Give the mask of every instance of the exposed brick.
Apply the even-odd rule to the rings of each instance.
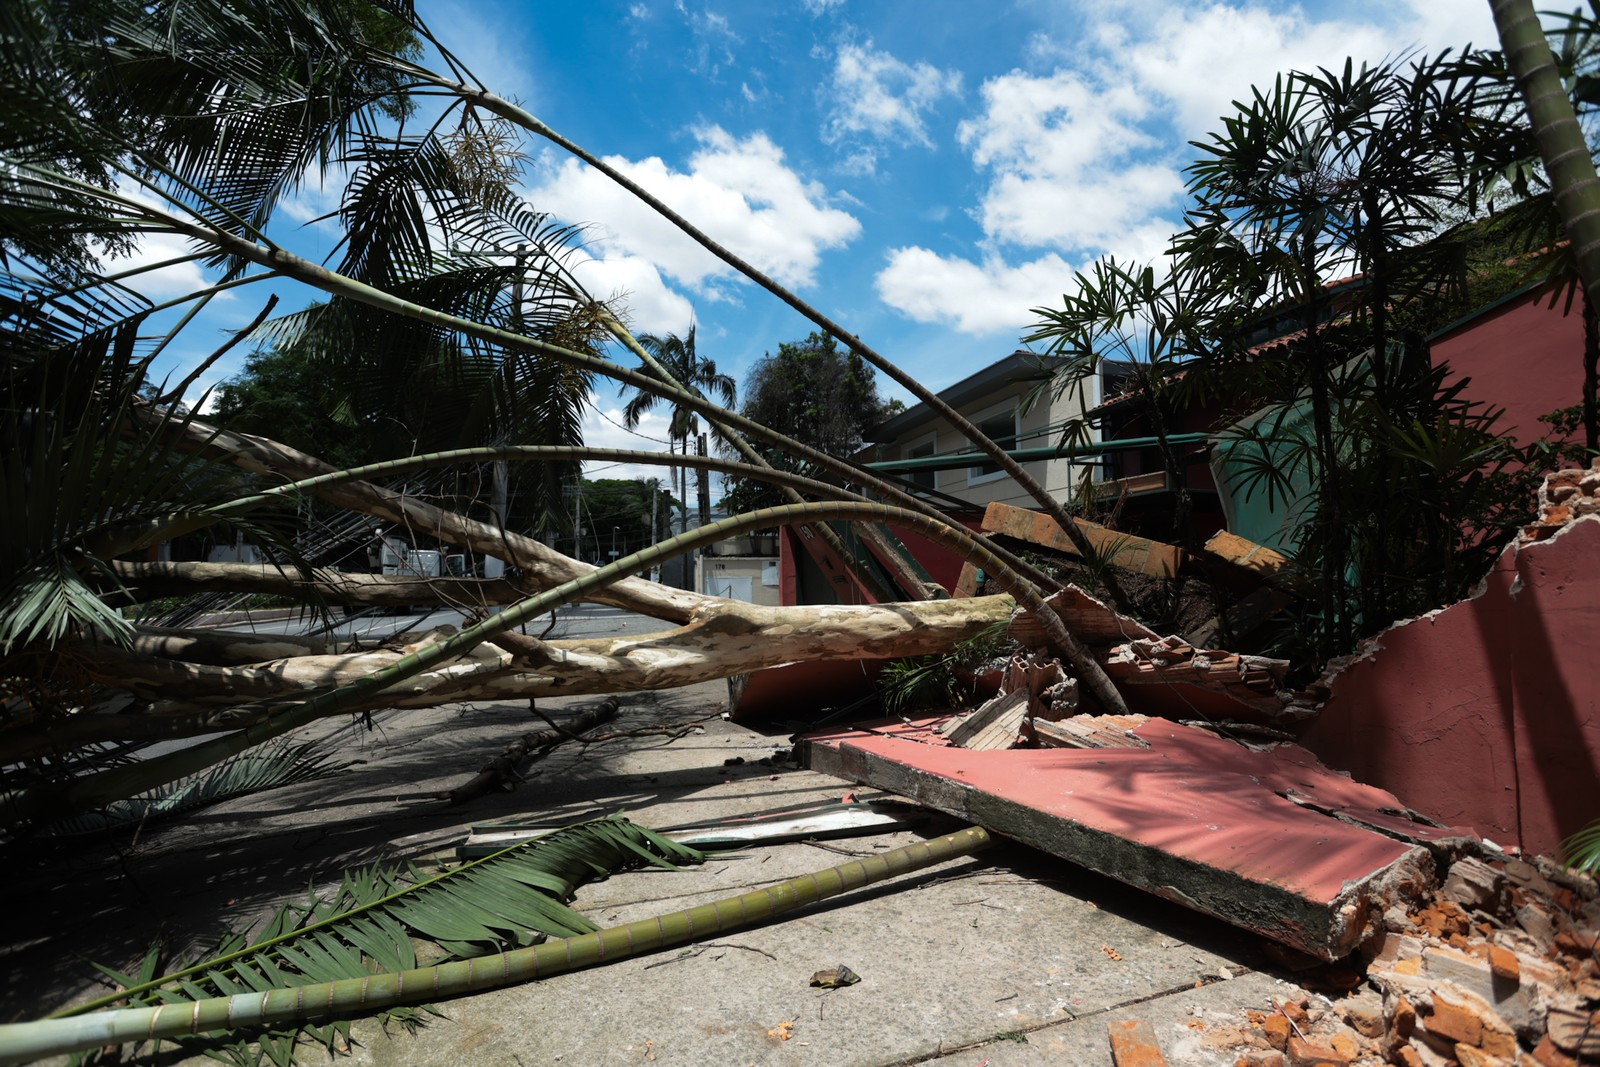
[[[1546,1035],[1531,1054],[1532,1059],[1543,1067],[1577,1067],[1577,1061],[1563,1052]]]
[[[1340,1015],[1351,1028],[1366,1038],[1373,1039],[1380,1038],[1387,1029],[1382,1001],[1379,997],[1369,991],[1337,1001],[1337,1009]]]
[[[1575,932],[1567,931],[1562,931],[1555,936],[1555,945],[1565,953],[1580,957],[1587,956],[1596,946],[1594,938],[1581,935]]]
[[[1116,1067],[1167,1067],[1167,1062],[1163,1056],[1151,1025],[1146,1019],[1111,1022],[1107,1024],[1113,1062]]]
[[[1483,1026],[1477,1013],[1469,1008],[1452,1002],[1442,996],[1435,994],[1433,1010],[1425,1019],[1425,1027],[1430,1034],[1474,1046],[1481,1045]]]
[[[1456,1051],[1456,1057],[1461,1067],[1509,1067],[1509,1063],[1506,1059],[1486,1053],[1482,1050],[1466,1045],[1458,1045]]]
[[[1346,1060],[1354,1060],[1360,1055],[1362,1050],[1354,1036],[1348,1032],[1339,1032],[1331,1036],[1328,1040],[1329,1047],[1340,1056]]]
[[[1292,1032],[1290,1022],[1282,1013],[1275,1013],[1264,1021],[1262,1028],[1270,1045],[1275,1049],[1280,1051],[1284,1049]]]
[[[1409,1045],[1403,1045],[1395,1049],[1391,1056],[1391,1062],[1399,1067],[1426,1067],[1421,1055],[1416,1049]]]
[[[1503,872],[1478,859],[1466,857],[1452,865],[1440,891],[1441,895],[1468,908],[1479,908],[1491,911],[1495,910],[1507,880]]]
[[[1414,1006],[1402,995],[1396,999],[1391,1024],[1394,1034],[1401,1039],[1408,1039],[1414,1031],[1416,1023],[1416,1012]]]
[[[1297,1037],[1290,1037],[1286,1051],[1289,1067],[1346,1067],[1350,1061],[1328,1046],[1314,1045]]]
[[[1515,982],[1520,979],[1520,967],[1516,953],[1504,947],[1492,944],[1485,946],[1488,963],[1492,972],[1496,978]]]
[[[1497,1056],[1505,1060],[1513,1060],[1518,1054],[1519,1046],[1515,1036],[1507,1030],[1502,1032],[1485,1029],[1481,1046],[1484,1052]]]
[[[1518,925],[1538,942],[1547,944],[1554,940],[1555,928],[1552,919],[1546,911],[1535,903],[1531,901],[1517,909],[1515,916]]]
[[[1569,468],[1556,471],[1548,476],[1548,486],[1579,486],[1586,473],[1582,468]]]
[[[1234,1067],[1286,1067],[1283,1054],[1275,1050],[1254,1050],[1244,1054],[1235,1061]]]

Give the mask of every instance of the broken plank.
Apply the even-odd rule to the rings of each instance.
[[[1097,553],[1107,557],[1111,564],[1120,568],[1156,577],[1175,577],[1186,555],[1182,550],[1174,546],[1124,533],[1095,523],[1074,519],[1076,525]],[[986,508],[982,530],[1010,537],[1071,556],[1081,555],[1076,546],[1059,524],[1048,515],[999,502],[992,502]]]
[[[1134,640],[1158,640],[1158,634],[1132,618],[1119,614],[1102,602],[1075,586],[1069,585],[1048,597],[1046,603],[1055,613],[1069,633],[1091,648],[1098,648]],[[1036,647],[1046,644],[1044,629],[1032,612],[1020,611],[1013,617],[1008,634],[1026,647]]]
[[[1033,725],[1036,736],[1042,746],[1082,749],[1149,747],[1134,731],[1148,719],[1144,715],[1107,716],[1079,715],[1055,722],[1036,719]]]
[[[1250,571],[1269,584],[1289,592],[1303,592],[1306,579],[1296,569],[1292,560],[1280,552],[1226,531],[1220,531],[1208,540],[1204,546],[1205,551],[1236,566]]]
[[[952,744],[976,750],[1004,749],[1012,747],[1016,742],[1029,709],[1029,693],[1025,688],[995,697],[974,712],[953,722],[943,733]]]
[[[819,732],[802,739],[798,750],[809,768],[905,796],[1152,893],[1259,933],[1323,960],[1339,959],[1351,952],[1409,887],[1428,884],[1433,862],[1426,845],[1447,832],[1411,825],[1413,845],[1355,823],[1404,806],[1389,793],[1339,777],[1295,745],[1259,752],[1153,717],[1136,731],[1151,748],[1031,749],[980,752],[928,743],[936,720],[886,723],[868,729]],[[1290,789],[1314,796],[1333,816],[1287,799]]]

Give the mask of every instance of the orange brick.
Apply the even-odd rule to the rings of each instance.
[[[1116,1067],[1168,1067],[1167,1062],[1163,1056],[1151,1025],[1147,1020],[1127,1020],[1107,1024],[1113,1062]]]
[[[1244,1054],[1236,1061],[1234,1067],[1286,1067],[1283,1055],[1277,1051],[1271,1051],[1255,1050]]]
[[[1262,1028],[1269,1044],[1275,1049],[1280,1051],[1284,1049],[1292,1032],[1289,1020],[1280,1012],[1267,1018],[1264,1022]]]
[[[1531,1058],[1542,1067],[1577,1067],[1577,1061],[1560,1050],[1546,1034],[1532,1053]]]
[[[1426,1029],[1430,1034],[1474,1046],[1481,1045],[1483,1025],[1476,1012],[1464,1006],[1455,1004],[1436,994],[1434,998],[1433,1012],[1426,1019]]]
[[[1426,1067],[1421,1055],[1415,1048],[1408,1045],[1399,1046],[1392,1054],[1391,1061],[1399,1067]]]
[[[1500,1057],[1491,1055],[1473,1046],[1458,1044],[1455,1055],[1461,1067],[1509,1067],[1508,1062]]]
[[[1397,998],[1393,1014],[1392,1027],[1396,1036],[1401,1039],[1409,1039],[1414,1031],[1416,1022],[1416,1013],[1414,1008],[1404,996]]]
[[[1520,980],[1520,966],[1516,953],[1502,946],[1496,945],[1487,945],[1487,958],[1492,972],[1498,978],[1514,982]]]
[[[1313,1045],[1297,1037],[1290,1037],[1286,1051],[1289,1067],[1345,1067],[1350,1062],[1329,1047]]]

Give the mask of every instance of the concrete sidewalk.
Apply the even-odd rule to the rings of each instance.
[[[714,936],[709,942],[442,1004],[444,1016],[412,1035],[360,1021],[351,1064],[893,1064],[938,1061],[972,1065],[1111,1064],[1105,1024],[1124,1017],[1150,1020],[1170,1063],[1225,1067],[1238,1057],[1216,1031],[1293,988],[1271,975],[1258,938],[1023,847],[1004,843],[978,855],[835,898],[772,924]],[[368,733],[331,720],[314,729],[342,736],[345,756],[366,761],[338,777],[228,802],[116,848],[91,844],[13,878],[0,922],[0,965],[8,1020],[44,1013],[89,987],[88,959],[128,968],[162,929],[176,948],[205,946],[225,927],[258,919],[283,899],[336,881],[343,869],[384,859],[449,855],[471,824],[515,819],[557,825],[612,811],[654,828],[840,797],[851,786],[818,773],[756,763],[788,741],[721,720],[726,687],[709,683],[625,702],[616,729],[703,724],[678,740],[643,736],[588,747],[566,745],[532,767],[521,788],[457,808],[418,795],[458,785],[521,733],[539,726],[524,707],[484,706],[389,713]],[[821,844],[791,844],[714,857],[700,869],[629,872],[582,890],[574,906],[604,927],[747,891],[916,840],[919,834],[900,833]],[[858,972],[861,983],[830,992],[808,986],[813,972],[839,964]],[[553,715],[597,702],[576,698],[540,704]],[[957,828],[945,821],[929,824],[922,837]],[[323,1055],[307,1045],[306,1063]]]

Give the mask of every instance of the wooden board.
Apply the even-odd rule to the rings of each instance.
[[[1074,520],[1096,552],[1108,557],[1115,567],[1155,577],[1175,577],[1182,565],[1186,553],[1174,546],[1139,537],[1083,520]],[[1049,515],[995,501],[986,508],[983,531],[1010,537],[1071,556],[1078,556],[1079,552],[1064,530]]]

